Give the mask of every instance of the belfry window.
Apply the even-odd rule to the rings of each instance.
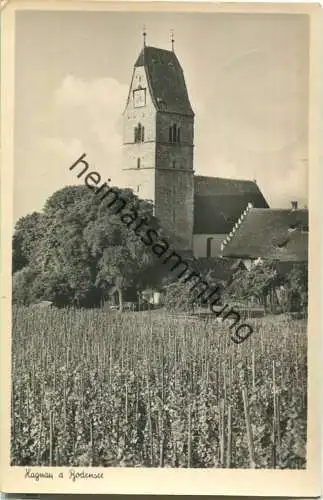
[[[134,129],[134,142],[136,143],[140,142],[144,142],[144,127],[140,124],[142,123],[138,123],[138,124]]]
[[[175,124],[174,124],[169,127],[169,142],[172,143],[179,143],[180,141],[180,128]]]

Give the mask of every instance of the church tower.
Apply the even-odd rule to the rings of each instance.
[[[144,46],[134,66],[129,93],[123,116],[123,171],[125,175],[125,185],[133,189],[138,197],[152,201],[155,215],[166,232],[174,237],[174,247],[179,250],[192,250],[193,218],[193,191],[194,187],[193,168],[194,115],[189,99],[182,68],[173,50],[167,50],[146,46],[144,33]]]

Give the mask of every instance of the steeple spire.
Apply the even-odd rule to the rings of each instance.
[[[174,45],[175,41],[174,36],[174,31],[175,30],[171,29],[171,46],[173,53],[174,51]]]
[[[142,32],[143,38],[143,47],[146,47],[146,38],[147,34],[146,31],[146,27],[144,24],[143,29],[143,34]]]

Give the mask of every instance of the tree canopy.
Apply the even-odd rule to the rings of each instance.
[[[85,186],[68,186],[54,193],[46,202],[42,213],[35,212],[18,220],[13,238],[13,256],[14,288],[13,299],[20,303],[28,304],[36,300],[50,300],[59,305],[93,306],[98,304],[107,297],[113,289],[118,295],[121,308],[123,300],[123,292],[131,286],[152,285],[158,280],[158,272],[155,258],[150,249],[145,246],[127,223],[105,199],[101,200],[97,197]],[[139,199],[128,189],[122,190],[113,187],[126,201],[126,212],[135,210],[138,217],[148,219],[150,227],[158,228],[158,224],[153,215],[150,203]]]

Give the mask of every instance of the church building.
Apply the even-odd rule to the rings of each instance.
[[[154,214],[159,220],[166,233],[172,236],[176,249],[193,253],[196,258],[215,257],[221,255],[221,243],[230,232],[242,213],[250,202],[254,208],[268,208],[268,204],[256,183],[249,180],[238,180],[194,175],[194,113],[189,97],[182,68],[174,50],[174,43],[172,39],[172,51],[146,46],[144,33],[144,45],[135,63],[123,118],[123,169],[125,186],[132,188],[137,197],[151,201],[154,208]]]

